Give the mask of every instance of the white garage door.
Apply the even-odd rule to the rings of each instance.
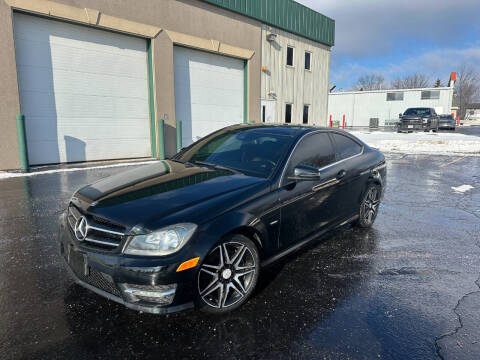
[[[145,40],[101,30],[20,14],[14,14],[15,43],[21,110],[25,117],[29,160],[31,164],[39,164],[144,157],[151,156],[150,131],[148,99],[148,78],[146,44]]]
[[[176,119],[182,121],[182,145],[186,146],[218,129],[243,122],[244,112],[244,61],[237,59],[200,51],[179,47],[174,47],[175,87]]]

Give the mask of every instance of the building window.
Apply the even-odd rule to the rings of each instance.
[[[404,93],[402,92],[388,92],[387,95],[387,101],[403,101],[404,99]]]
[[[292,117],[292,104],[286,104],[285,117],[285,123],[291,123]]]
[[[307,70],[311,70],[311,53],[309,52],[305,52],[305,69]]]
[[[294,48],[288,46],[287,49],[287,66],[294,66]]]
[[[309,105],[304,105],[303,114],[303,124],[308,124],[309,118]]]
[[[437,91],[430,91],[426,90],[428,91],[422,91],[421,94],[421,99],[424,100],[430,100],[439,99],[440,97],[440,91],[436,90]]]
[[[265,123],[266,117],[266,107],[264,104],[262,107],[262,122]]]

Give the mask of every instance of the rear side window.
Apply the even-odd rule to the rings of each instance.
[[[299,143],[291,157],[287,172],[288,176],[292,175],[296,166],[301,165],[308,165],[317,168],[321,168],[335,162],[335,157],[332,143],[327,133],[316,133],[306,137]]]
[[[362,149],[362,147],[360,144],[346,136],[336,133],[332,133],[333,138],[334,140],[336,156],[338,161],[351,157],[360,153]]]

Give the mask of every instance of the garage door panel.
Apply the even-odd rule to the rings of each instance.
[[[19,27],[15,25],[15,38],[33,40],[46,43],[67,43],[71,46],[75,46],[90,49],[94,49],[100,46],[104,46],[107,51],[116,53],[121,56],[125,55],[136,55],[138,51],[145,51],[145,44],[136,37],[123,36],[113,32],[107,31],[100,31],[96,29],[88,27],[63,23],[56,23],[64,26],[53,26],[51,21],[43,18],[15,13],[15,18],[24,20]]]
[[[84,94],[87,90],[89,95],[136,98],[144,100],[148,100],[148,94],[146,94],[147,80],[143,81],[130,77],[120,77],[103,74],[102,75],[58,70],[55,71],[55,77],[52,72],[43,69],[27,66],[18,66],[18,76],[19,88],[29,92],[33,91],[46,92],[66,93],[73,94],[77,93]],[[95,84],[94,88],[91,84]]]
[[[37,164],[151,156],[149,109],[148,102],[148,80],[146,40],[81,26],[20,14],[14,14],[15,41],[21,108],[26,117],[27,142],[31,164]]]
[[[189,79],[190,83],[195,86],[203,87],[207,87],[229,89],[234,89],[236,90],[243,89],[243,70],[240,75],[215,71],[210,71],[202,69],[195,72],[195,77]],[[212,84],[212,78],[221,79],[223,81],[219,84]]]
[[[212,105],[202,104],[194,104],[192,107],[192,112],[198,114],[196,118],[200,121],[205,121],[216,122],[220,123],[225,124],[224,126],[241,123],[243,122],[243,112],[239,110],[235,107]]]
[[[232,106],[241,107],[243,103],[242,98],[238,98],[238,91],[225,89],[224,90],[215,88],[203,88],[204,91],[198,90],[192,91],[191,98],[191,104],[201,104],[225,106]]]
[[[75,123],[69,124],[65,123],[60,127],[56,129],[60,137],[67,136],[70,134],[74,133],[75,137],[86,142],[90,140],[99,140],[128,139],[146,140],[144,129],[131,125],[130,119],[122,121],[121,120],[114,123],[104,124],[103,119],[97,119],[97,123],[99,122],[103,124],[101,125],[94,123],[85,123],[81,124]],[[92,135],[92,128],[95,128],[95,134]]]
[[[189,58],[187,63],[190,68],[199,69],[204,69],[217,72],[230,73],[231,70],[236,70],[243,71],[243,61],[241,60],[226,56],[205,52],[198,52],[193,54],[191,49],[183,48],[178,53],[186,54]],[[186,65],[186,62],[182,63]]]
[[[53,140],[45,141],[34,141],[28,140],[28,159],[31,164],[44,164],[44,154],[49,154],[49,158],[51,161],[51,163],[57,163],[61,162],[58,139]]]
[[[106,74],[125,77],[133,77],[141,79],[147,79],[147,73],[144,61],[144,56],[120,56],[116,53],[108,52],[94,49],[90,50],[68,46],[23,39],[16,39],[17,65],[24,66],[43,67],[47,70],[53,67],[57,70],[67,70],[73,72],[85,72],[88,68],[88,73],[99,74]]]
[[[115,139],[110,141],[103,140],[94,140],[87,143],[73,137],[67,137],[59,141],[35,141],[31,144],[40,151],[29,153],[29,160],[38,164],[42,164],[43,158],[42,153],[47,153],[51,154],[52,159],[56,158],[58,162],[77,162],[84,161],[86,157],[90,161],[120,158],[142,157],[144,152],[149,149],[149,146],[135,146],[138,145],[135,139]],[[114,153],[118,153],[121,157],[109,157]]]
[[[46,44],[28,40],[15,38],[16,56],[16,60],[17,66],[43,67],[47,69],[51,68],[51,54],[50,47]]]
[[[143,81],[138,81],[138,79],[129,77],[121,77],[104,74],[100,75],[91,73],[85,73],[56,70],[53,82],[53,86],[56,93],[77,94],[87,94],[91,96],[123,97],[140,99],[144,101],[146,108],[148,103],[147,85],[147,80]],[[91,84],[95,84],[94,88]]]
[[[182,137],[183,147],[223,127],[243,122],[244,86],[244,61],[223,56],[191,49],[175,47],[174,54],[176,119],[183,121]]]
[[[119,56],[118,54],[108,52],[84,49],[65,46],[54,46],[52,49],[53,67],[56,69],[68,70],[72,72],[85,72],[95,74],[104,74],[125,77],[137,78],[141,80],[147,79],[147,74],[144,57]]]
[[[43,92],[43,93],[52,91],[54,86],[53,77],[51,72],[46,70],[47,68],[42,69],[37,67],[37,68],[30,66],[17,66],[17,73],[18,83],[19,89],[30,92],[34,91]]]
[[[51,116],[45,117],[41,117],[29,116],[26,125],[26,136],[29,145],[31,141],[41,140],[42,141],[56,141],[57,137],[57,123],[56,118]]]
[[[76,118],[88,118],[100,116],[105,119],[119,117],[123,117],[133,119],[137,119],[142,116],[144,121],[148,114],[148,108],[143,107],[145,100],[128,98],[90,96],[86,95],[69,95],[63,94],[61,102],[56,104],[56,116],[64,118],[72,118],[73,121]],[[141,123],[135,122],[135,126],[149,126],[148,120]]]

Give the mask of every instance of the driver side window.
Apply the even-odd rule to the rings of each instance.
[[[287,170],[286,178],[293,175],[295,167],[299,165],[306,165],[319,169],[335,162],[335,156],[332,143],[327,132],[323,133],[315,133],[303,138],[296,148],[290,159]]]

